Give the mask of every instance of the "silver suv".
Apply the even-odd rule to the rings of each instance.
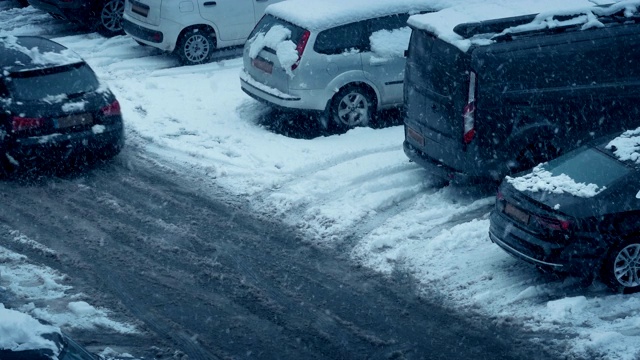
[[[344,129],[368,125],[378,110],[400,106],[403,100],[403,85],[405,62],[404,53],[408,45],[411,31],[406,22],[410,14],[432,11],[423,1],[405,1],[400,4],[394,0],[379,1],[365,5],[352,6],[356,1],[345,0],[343,7],[337,6],[315,10],[307,8],[302,17],[299,12],[300,2],[291,0],[269,6],[244,45],[244,67],[240,75],[242,90],[254,98],[282,108],[318,111],[325,115],[320,117],[323,127],[334,126]],[[305,6],[315,6],[306,1]]]

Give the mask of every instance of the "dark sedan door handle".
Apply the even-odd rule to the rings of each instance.
[[[202,5],[207,6],[216,6],[217,4],[217,2],[213,1],[207,1]]]

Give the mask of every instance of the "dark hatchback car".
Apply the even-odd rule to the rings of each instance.
[[[506,177],[499,188],[495,207],[490,216],[490,236],[491,240],[512,255],[546,270],[563,272],[588,278],[597,275],[616,292],[640,291],[640,161],[640,128],[581,147],[551,161],[539,165],[514,177]]]
[[[43,339],[51,341],[58,347],[59,351],[57,355],[51,350],[46,348],[40,349],[21,350],[19,351],[7,349],[0,349],[0,359],[5,360],[50,360],[54,359],[59,360],[101,360],[100,356],[93,354],[89,352],[63,333],[53,333],[42,335]]]
[[[125,0],[28,0],[33,7],[48,13],[54,17],[59,19],[63,19],[78,23],[105,36],[113,36],[123,34],[122,22]]]
[[[40,37],[23,36],[0,37],[0,131],[0,161],[4,170],[27,169],[35,165],[61,165],[76,159],[108,159],[119,153],[124,144],[124,131],[120,105],[108,88],[100,82],[88,64],[72,51],[57,43]]]

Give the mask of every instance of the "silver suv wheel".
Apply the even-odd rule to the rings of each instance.
[[[122,20],[124,9],[124,0],[111,0],[106,2],[102,8],[100,15],[100,21],[102,26],[108,31],[112,33],[118,33],[122,31]]]
[[[357,86],[349,86],[341,90],[334,99],[332,112],[334,120],[342,127],[351,128],[368,125],[372,117],[374,109],[374,103],[367,91],[361,87]]]

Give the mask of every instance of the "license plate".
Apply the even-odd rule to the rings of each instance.
[[[252,60],[252,65],[257,68],[267,73],[271,74],[273,70],[273,64],[269,62],[257,58]]]
[[[419,133],[410,127],[407,127],[406,133],[406,137],[414,142],[418,144],[422,147],[424,147],[425,142],[424,141],[424,137]]]
[[[517,220],[523,223],[524,224],[528,224],[530,216],[530,215],[508,203],[507,203],[504,209],[504,213]]]
[[[66,128],[74,126],[85,125],[93,123],[93,115],[86,113],[84,114],[76,114],[63,117],[56,119],[55,124],[57,128]]]

